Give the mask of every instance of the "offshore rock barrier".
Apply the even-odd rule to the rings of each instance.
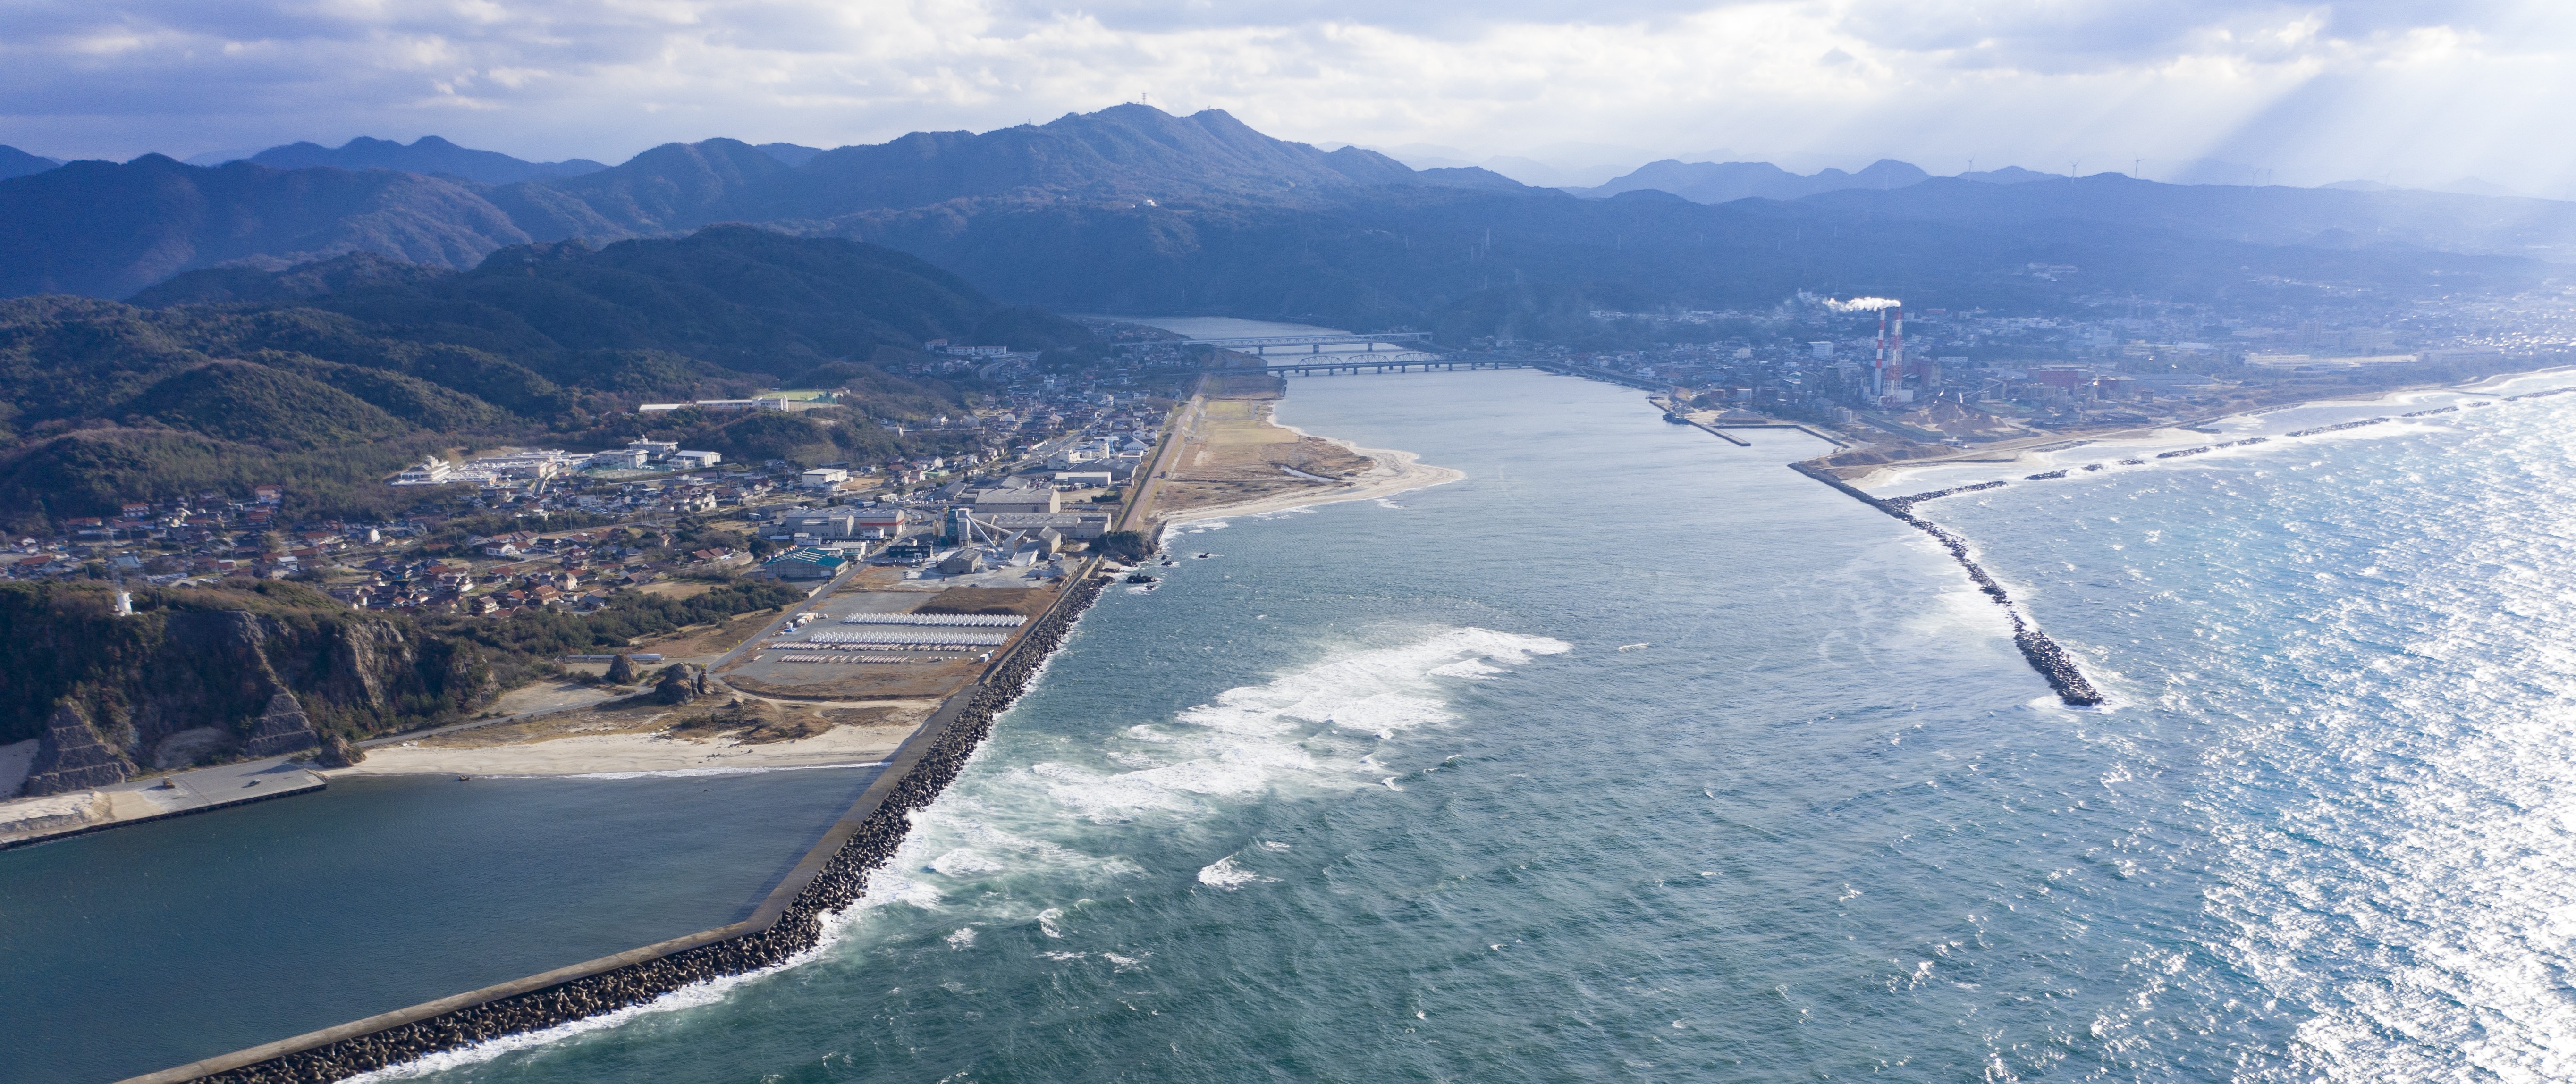
[[[1891,498],[1878,502],[1886,508],[1901,512],[1909,510],[1914,504],[1964,493],[1988,490],[2005,486],[2006,482],[1999,480],[1960,486],[1901,497]]]
[[[2366,419],[2319,427],[2288,433],[2289,437],[2303,437],[2330,433],[2384,423],[2393,420],[2387,417],[2375,417]]]
[[[773,967],[817,945],[825,918],[860,899],[867,875],[890,859],[909,831],[909,814],[928,805],[958,775],[999,714],[1014,701],[1069,632],[1074,619],[1098,597],[1107,581],[1089,576],[1067,588],[1067,596],[1029,631],[1017,649],[981,684],[965,692],[970,698],[929,748],[771,925],[764,929],[587,976],[198,1078],[225,1084],[315,1084],[342,1079],[444,1052],[640,1005],[694,984]]]
[[[2034,670],[2045,679],[2067,705],[2097,706],[2104,697],[2089,683],[2071,657],[2041,630],[2024,619],[2004,588],[1973,559],[1964,540],[1945,529],[1912,513],[1913,504],[1959,493],[1993,489],[2006,483],[1995,481],[1891,499],[1877,499],[1808,462],[1793,463],[1791,468],[1931,535],[1955,558],[1981,590],[2005,610],[2014,629],[2014,643]]]

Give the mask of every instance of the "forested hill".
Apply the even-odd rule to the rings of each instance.
[[[127,304],[57,296],[0,301],[0,519],[32,527],[51,517],[111,514],[119,502],[286,481],[299,500],[357,511],[394,499],[382,476],[440,447],[542,442],[590,447],[636,435],[638,402],[736,396],[777,386],[848,387],[847,408],[788,416],[700,418],[693,411],[655,419],[670,435],[738,457],[816,461],[893,452],[895,437],[871,419],[916,419],[958,408],[971,386],[887,375],[880,362],[917,359],[921,341],[951,336],[1033,349],[1086,348],[1088,332],[1048,313],[1006,307],[913,256],[861,242],[795,238],[740,226],[711,228],[685,238],[626,241],[595,250],[578,242],[514,246],[461,273],[355,254],[275,272],[230,267],[181,275]]]

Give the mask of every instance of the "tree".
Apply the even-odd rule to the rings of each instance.
[[[1145,533],[1134,531],[1113,531],[1104,534],[1097,542],[1097,548],[1105,555],[1111,558],[1131,562],[1141,560],[1152,552],[1151,540]]]

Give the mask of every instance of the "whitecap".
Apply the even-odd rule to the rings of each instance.
[[[963,877],[981,874],[1001,872],[1005,867],[1000,863],[971,849],[959,848],[941,855],[929,863],[929,868],[943,875],[954,877]]]
[[[1233,855],[1229,855],[1203,868],[1197,873],[1198,883],[1229,891],[1237,890],[1245,884],[1275,882],[1276,878],[1265,877],[1235,864]]]

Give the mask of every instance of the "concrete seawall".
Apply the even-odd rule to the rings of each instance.
[[[2098,705],[2104,700],[2065,651],[2019,612],[2005,589],[1970,556],[1966,542],[1949,531],[1912,513],[1912,506],[1923,501],[2003,486],[2005,482],[1988,482],[1890,499],[1875,498],[1809,462],[1792,463],[1791,468],[1927,533],[1941,543],[1985,594],[2005,609],[2013,627],[2015,644],[2028,662],[2070,706]]]
[[[0,851],[23,847],[127,827],[131,824],[147,824],[229,808],[312,793],[330,785],[313,773],[298,769],[287,776],[262,762],[252,762],[248,765],[225,765],[241,772],[188,772],[188,775],[220,775],[226,780],[245,778],[255,772],[282,777],[262,782],[274,784],[245,796],[207,796],[199,790],[180,790],[180,795],[155,814],[136,816],[115,816],[101,821],[0,837]],[[112,789],[126,793],[148,789],[144,783],[130,783]]]
[[[645,1003],[698,982],[773,967],[817,945],[825,918],[859,899],[868,874],[891,858],[909,830],[908,814],[929,804],[959,773],[1001,712],[1014,702],[1070,631],[1073,622],[1107,586],[1099,577],[1085,576],[1073,583],[981,679],[951,697],[899,749],[884,772],[746,921],[132,1079],[127,1084],[204,1080],[253,1084],[334,1081],[509,1035],[525,1033]]]

